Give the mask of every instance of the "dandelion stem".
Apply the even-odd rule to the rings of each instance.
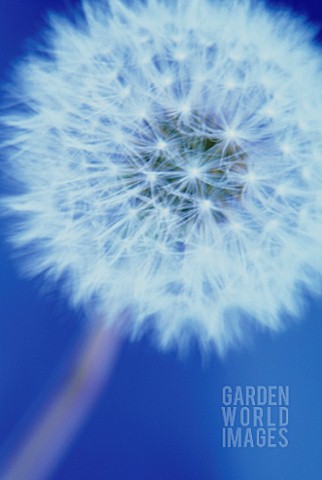
[[[57,391],[43,408],[38,417],[29,430],[20,444],[10,457],[8,462],[3,472],[0,476],[0,480],[43,480],[48,478],[63,456],[87,417],[104,385],[110,377],[120,343],[120,338],[115,328],[106,327],[98,323],[88,333],[85,339],[75,352],[71,362],[71,367]]]

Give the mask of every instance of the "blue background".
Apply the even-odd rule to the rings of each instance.
[[[194,345],[183,360],[174,352],[160,352],[155,349],[148,338],[135,343],[125,342],[111,379],[79,434],[52,476],[53,480],[264,480],[320,480],[322,476],[322,450],[321,443],[322,421],[322,378],[321,373],[322,299],[308,297],[305,318],[277,336],[255,331],[251,345],[229,353],[224,360],[212,354],[205,360]],[[29,281],[20,278],[17,263],[13,261],[12,253],[0,234],[0,452],[3,456],[12,446],[41,404],[81,333],[83,325],[79,314],[71,311],[58,292],[40,293],[41,280]],[[285,448],[225,449],[221,447],[221,388],[225,385],[290,385],[290,407],[289,446]],[[0,0],[0,73],[2,82],[12,63],[25,51],[26,41],[42,29],[47,9],[62,10],[71,8],[74,2],[57,0]],[[301,12],[306,12],[311,20],[322,24],[322,6],[317,2],[291,1],[287,3]],[[1,232],[7,227],[2,219]]]

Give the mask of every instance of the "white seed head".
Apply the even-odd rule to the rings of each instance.
[[[135,333],[148,325],[157,327],[162,345],[186,338],[186,332],[197,333],[203,344],[214,341],[220,349],[239,338],[248,319],[275,330],[283,324],[283,312],[298,315],[300,303],[299,286],[314,290],[320,285],[322,269],[322,167],[320,154],[322,147],[322,57],[313,40],[314,31],[291,13],[271,10],[263,4],[249,1],[159,0],[134,1],[130,7],[121,1],[112,2],[83,0],[83,20],[69,21],[59,16],[52,16],[46,47],[31,53],[17,67],[16,81],[12,89],[15,105],[3,116],[2,148],[8,160],[5,167],[16,181],[15,194],[2,201],[7,209],[21,218],[13,240],[30,254],[30,274],[44,273],[54,280],[63,279],[69,297],[74,304],[94,303],[110,323],[124,310],[130,312],[130,323]]]

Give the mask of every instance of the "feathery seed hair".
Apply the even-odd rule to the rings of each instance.
[[[20,62],[16,70],[16,82],[11,88],[16,103],[2,118],[5,127],[1,146],[9,160],[4,164],[16,181],[19,192],[4,199],[3,206],[20,218],[12,239],[18,247],[29,248],[29,274],[44,273],[53,280],[62,279],[73,304],[94,302],[110,323],[126,308],[131,314],[132,333],[150,322],[157,328],[162,344],[182,340],[187,332],[197,332],[202,342],[215,342],[220,350],[242,334],[247,317],[266,327],[277,329],[283,324],[283,311],[297,316],[301,287],[313,290],[320,286],[322,267],[322,127],[321,52],[314,42],[314,30],[289,12],[271,10],[263,4],[240,0],[215,1],[197,0],[167,2],[160,0],[135,1],[129,6],[120,1],[86,1],[82,3],[83,19],[73,22],[61,16],[52,16],[46,42]]]

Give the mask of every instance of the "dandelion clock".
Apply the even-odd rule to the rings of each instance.
[[[279,331],[286,319],[299,317],[304,290],[315,292],[320,288],[322,265],[322,221],[321,192],[322,178],[321,53],[314,40],[315,30],[289,12],[274,10],[261,3],[246,0],[136,1],[131,3],[84,0],[75,21],[54,14],[42,39],[17,65],[11,82],[7,88],[2,116],[1,146],[4,159],[2,171],[13,187],[11,194],[2,199],[2,210],[15,221],[10,239],[24,257],[23,265],[28,276],[44,275],[50,284],[58,281],[71,304],[89,312],[92,331],[80,357],[99,378],[97,365],[111,365],[120,329],[133,338],[148,330],[153,332],[161,347],[183,346],[192,335],[204,347],[215,347],[220,353],[239,342],[249,324]],[[58,397],[40,423],[39,431],[51,431],[48,419],[52,413],[55,422],[65,422],[57,408]],[[63,410],[79,404],[79,396],[68,397],[66,384],[60,392]],[[72,427],[66,422],[66,442],[85,411],[81,406]],[[31,436],[28,453],[30,459],[40,437],[39,432]],[[35,466],[29,466],[33,479],[44,477],[50,462],[36,477]],[[61,441],[53,437],[49,440],[59,453]]]

